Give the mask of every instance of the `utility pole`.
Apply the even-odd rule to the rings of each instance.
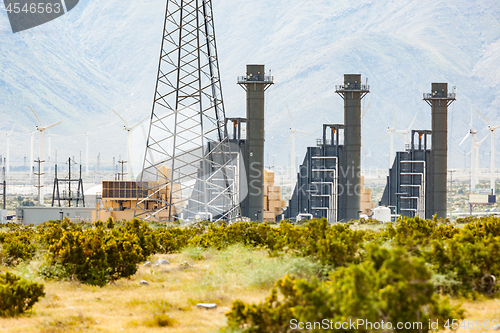
[[[448,171],[450,174],[450,186],[449,195],[451,195],[453,190],[453,173],[458,171],[454,169],[451,170],[448,170]],[[449,196],[448,196],[448,201],[452,202],[451,201],[451,197]]]
[[[68,200],[69,206],[67,207],[71,207],[71,158],[68,158],[69,171],[68,176],[69,181],[68,186],[68,193],[70,200]]]
[[[38,176],[38,185],[36,185],[34,186],[38,188],[38,206],[41,206],[41,187],[43,187],[43,185],[41,183],[41,176],[45,173],[41,172],[41,164],[45,162],[46,161],[38,159],[33,162],[38,163],[38,173],[36,173],[34,174]]]
[[[118,180],[120,180],[120,174],[121,176],[121,180],[124,180],[124,175],[126,175],[126,173],[124,173],[124,164],[128,163],[126,162],[128,161],[119,161],[117,162],[121,164],[121,173],[117,174],[119,175]]]
[[[5,167],[3,167],[3,210],[6,210],[6,178]]]
[[[453,173],[458,171],[454,169],[450,170],[447,171],[450,173],[450,192],[452,191],[453,177]]]

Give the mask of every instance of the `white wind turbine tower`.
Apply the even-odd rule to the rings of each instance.
[[[6,172],[7,176],[9,175],[10,171],[10,136],[13,132],[16,125],[16,123],[15,123],[12,128],[10,132],[7,135],[6,133],[7,139],[7,146],[6,163]]]
[[[131,153],[132,135],[132,131],[150,117],[151,116],[148,116],[136,124],[132,126],[129,126],[125,119],[120,116],[116,111],[112,110],[124,123],[125,124],[124,129],[127,133],[127,180],[131,180],[132,178],[131,157]]]
[[[25,130],[30,134],[30,168],[29,172],[30,178],[30,182],[31,182],[33,178],[34,158],[34,134],[38,131],[36,130],[32,132],[30,130],[23,126],[19,124],[17,125],[19,126]]]
[[[473,111],[471,107],[471,114],[470,127],[468,132],[459,145],[460,146],[464,143],[469,136],[471,136],[471,153],[470,151],[471,157],[471,190],[474,190],[477,184],[475,163],[476,161],[475,157],[476,139],[476,135],[478,131],[472,129],[473,123]]]
[[[292,116],[288,107],[287,105],[287,109],[291,122],[292,126],[289,130],[290,134],[291,133],[288,139],[283,147],[281,151],[286,147],[290,140],[292,141],[292,156],[291,160],[292,166],[292,181],[297,172],[296,165],[296,147],[295,134],[298,133],[306,135],[314,136],[315,135],[305,132],[306,131],[297,130],[294,124]]]
[[[60,121],[51,125],[47,126],[43,126],[43,125],[39,118],[31,107],[29,105],[29,107],[35,116],[40,126],[36,126],[36,130],[40,132],[40,151],[39,160],[43,162],[43,147],[45,132],[48,129],[57,125],[61,123],[63,121]],[[40,193],[39,202],[42,207],[44,204],[43,188],[44,187],[40,188]],[[41,164],[42,166],[42,175],[38,176],[40,177],[40,183],[43,187],[43,164]]]
[[[85,133],[86,139],[86,157],[85,155],[86,163],[86,168],[85,166],[86,176],[88,179],[89,175],[89,134],[87,133]]]
[[[395,107],[393,102],[393,126],[387,129],[388,133],[381,138],[378,142],[379,142],[385,138],[390,135],[390,147],[389,164],[389,168],[391,168],[394,160],[394,133],[395,133],[403,139],[403,141],[407,141],[405,139],[399,132],[396,128],[395,111]]]
[[[488,120],[483,114],[477,110],[476,110],[487,123],[488,125],[487,127],[490,132],[491,136],[491,143],[490,164],[490,185],[493,191],[493,195],[495,195],[495,181],[496,183],[495,174],[495,144],[494,142],[495,132],[499,127],[500,129],[500,125],[494,126]]]
[[[479,148],[481,144],[485,141],[489,134],[489,132],[482,140],[475,142],[474,146],[475,154],[475,166],[474,175],[475,183],[476,185],[479,181],[479,173],[478,175],[479,169]],[[471,151],[466,155],[472,154],[472,149]],[[472,188],[475,188],[475,184],[474,187]]]

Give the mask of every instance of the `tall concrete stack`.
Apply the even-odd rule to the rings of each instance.
[[[361,100],[369,91],[369,86],[361,83],[361,74],[344,74],[344,86],[336,86],[336,91],[344,100],[345,147],[345,164],[343,164],[341,172],[346,175],[344,187],[346,204],[346,221],[358,219],[361,210],[360,203],[361,180],[360,173],[361,143]]]
[[[447,83],[432,83],[431,93],[424,94],[424,100],[431,106],[432,122],[432,141],[431,146],[432,152],[431,156],[433,169],[432,182],[434,196],[433,200],[434,208],[434,212],[438,218],[447,218],[447,126],[447,111],[448,107],[455,99],[455,93],[449,94]]]
[[[247,98],[247,155],[245,160],[247,168],[248,182],[248,189],[247,206],[247,212],[242,212],[242,215],[246,216],[253,220],[263,221],[264,215],[264,118],[265,92],[269,86],[273,84],[273,78],[265,75],[265,65],[247,65],[247,72],[245,77],[238,77],[238,83],[246,90]]]

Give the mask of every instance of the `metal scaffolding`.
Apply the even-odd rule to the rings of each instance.
[[[143,169],[137,180],[140,188],[135,215],[146,220],[172,221],[176,218],[192,219],[198,216],[213,216],[213,218],[231,220],[239,216],[239,205],[234,200],[234,168],[229,167],[232,161],[227,133],[215,37],[214,24],[211,0],[167,0],[162,43],[155,93]]]

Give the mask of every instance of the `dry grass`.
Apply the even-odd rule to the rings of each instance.
[[[490,329],[475,329],[461,328],[452,332],[461,333],[471,332],[480,333],[484,333],[493,331],[491,326],[493,326],[492,322],[495,318],[500,325],[500,300],[496,299],[482,299],[484,300],[470,301],[463,301],[463,303],[456,300],[452,303],[458,304],[462,303],[462,308],[466,310],[466,317],[464,320],[466,326],[470,319],[475,322],[476,320],[480,319],[483,321],[487,319],[490,321]],[[446,330],[445,332],[451,332]]]
[[[69,332],[146,332],[164,331],[167,326],[169,332],[215,332],[226,323],[225,314],[230,308],[233,301],[239,299],[245,302],[260,302],[267,296],[269,287],[275,280],[288,272],[306,276],[313,274],[318,266],[304,259],[287,257],[282,259],[268,258],[266,251],[252,251],[240,246],[234,246],[225,251],[203,251],[199,249],[189,249],[179,254],[154,256],[150,261],[162,258],[169,260],[173,264],[160,267],[141,267],[131,279],[122,279],[103,288],[85,285],[75,281],[71,282],[43,281],[36,277],[36,266],[41,263],[34,262],[30,265],[18,267],[13,271],[26,277],[44,282],[46,295],[34,308],[32,312],[18,318],[0,319],[0,330],[6,332],[42,332],[46,333]],[[214,310],[205,310],[197,308],[196,303],[217,303],[218,308]],[[149,282],[149,286],[140,285],[141,279]]]
[[[313,275],[320,267],[307,259],[290,257],[279,258],[269,258],[265,251],[247,249],[241,246],[234,246],[225,251],[204,250],[197,248],[190,248],[179,254],[155,256],[149,260],[153,262],[160,258],[168,259],[172,265],[157,267],[141,267],[131,279],[122,279],[103,288],[84,285],[76,281],[43,281],[36,276],[36,268],[41,262],[33,262],[29,265],[18,266],[14,272],[28,278],[44,282],[46,295],[35,307],[32,312],[18,318],[0,319],[0,330],[4,332],[40,332],[44,333],[75,332],[154,332],[158,331],[179,332],[216,332],[225,325],[225,314],[230,308],[233,301],[239,299],[247,303],[259,303],[268,295],[269,287],[280,277],[287,273],[305,277]],[[462,306],[467,312],[467,319],[500,319],[500,300],[481,300],[479,301],[465,301]],[[214,310],[205,310],[197,308],[196,303],[216,303],[219,307]],[[140,285],[141,279],[149,282],[149,286]],[[458,329],[459,333],[472,331],[467,329]],[[473,330],[479,333],[487,330]]]

